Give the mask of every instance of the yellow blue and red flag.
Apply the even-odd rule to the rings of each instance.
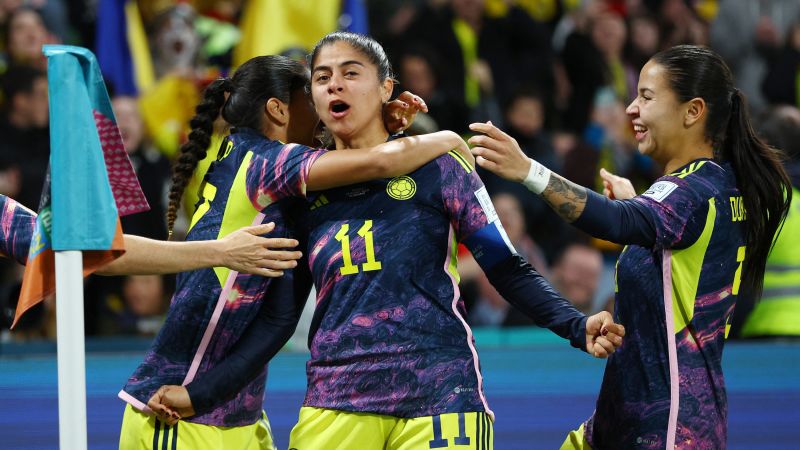
[[[97,5],[96,36],[95,47],[102,72],[106,79],[110,81],[117,95],[135,96],[150,89],[155,84],[155,76],[146,34],[137,2],[133,0],[99,0]]]
[[[84,250],[84,277],[124,253],[120,216],[148,210],[149,206],[142,192],[135,172],[124,148],[98,64],[93,54],[87,49],[72,46],[48,45],[43,48],[48,60],[48,76],[50,111],[50,137],[51,141],[50,172],[43,189],[42,199],[24,275],[22,288],[14,320],[15,325],[23,313],[55,290],[54,251]]]

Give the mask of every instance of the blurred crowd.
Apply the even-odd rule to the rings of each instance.
[[[239,63],[262,52],[281,53],[302,61],[316,39],[338,27],[369,33],[383,44],[393,62],[399,90],[408,90],[424,98],[431,112],[418,115],[410,134],[450,129],[467,136],[470,122],[491,120],[512,135],[527,154],[579,184],[601,192],[600,167],[630,179],[640,193],[663,172],[654,162],[638,153],[625,108],[635,96],[640,67],[657,51],[678,44],[702,44],[717,50],[729,64],[765,139],[784,150],[795,187],[800,184],[800,4],[797,0],[453,0],[148,0],[0,0],[0,191],[36,211],[47,169],[49,150],[46,62],[40,49],[44,43],[78,44],[94,50],[104,72],[122,137],[152,211],[122,218],[124,232],[165,240],[165,208],[171,161],[186,136],[188,121],[205,86],[215,78],[231,73]],[[522,186],[479,170],[513,245],[567,298],[586,314],[613,308],[614,266],[621,247],[579,234]],[[154,335],[167,309],[174,278],[137,275],[133,277],[89,277],[86,288],[86,335]],[[467,251],[459,254],[462,290],[473,326],[532,325],[526,317],[507,304],[487,281]],[[53,299],[47,299],[8,338],[23,339],[55,336]],[[781,299],[795,302],[787,310],[800,320],[800,260],[790,255],[772,266],[795,272],[780,288]],[[0,288],[5,323],[13,310],[22,270],[3,260]],[[738,305],[733,335],[747,328],[748,313],[757,305],[745,295]],[[199,178],[182,204],[193,207]],[[800,223],[784,232],[800,234]]]

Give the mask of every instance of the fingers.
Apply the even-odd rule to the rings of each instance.
[[[498,128],[491,124],[491,122],[483,123],[477,122],[469,125],[469,128],[473,131],[483,133],[492,138],[499,140],[510,140],[510,136]]]
[[[417,96],[415,96],[414,100],[421,112],[427,113],[429,112],[427,104],[425,103],[423,99]]]
[[[299,242],[295,239],[283,238],[265,238],[265,242],[261,245],[266,248],[270,249],[287,248],[293,248],[298,246]],[[285,253],[293,255],[296,254],[300,254],[300,252],[276,252],[277,253]],[[298,256],[290,259],[299,259],[300,256]]]
[[[476,147],[471,148],[471,152],[476,158],[481,157],[486,161],[490,161],[496,165],[500,159],[500,155],[493,149],[479,146],[474,146]]]
[[[280,270],[264,269],[251,269],[246,272],[254,275],[258,275],[264,277],[272,278],[276,278],[280,277],[284,275],[284,271]]]
[[[601,329],[601,334],[604,336],[615,335],[621,337],[625,336],[626,331],[624,326],[620,324],[613,322],[605,323]]]
[[[409,106],[413,106],[420,111],[427,113],[428,112],[428,108],[426,104],[422,98],[407,91],[403,91],[397,98],[397,100],[403,102],[403,109],[408,109]]]
[[[593,356],[600,358],[606,358],[615,351],[616,347],[609,340],[604,337],[599,337],[594,341],[593,348]]]
[[[476,135],[469,138],[467,143],[474,147],[483,147],[495,149],[497,148],[501,148],[502,145],[500,141],[486,135]]]
[[[265,259],[271,260],[275,260],[276,262],[285,263],[287,262],[296,263],[296,260],[302,258],[302,252],[298,251],[288,251],[268,250]],[[288,268],[282,266],[280,268]]]
[[[246,227],[242,228],[242,230],[254,235],[261,235],[266,234],[272,231],[275,227],[275,222],[270,222],[268,223]]]
[[[476,159],[476,163],[481,167],[488,170],[493,172],[497,170],[497,164],[484,158],[483,156],[477,156]]]
[[[619,177],[615,175],[603,168],[601,168],[599,172],[600,176],[605,180],[609,182],[612,182],[619,178]]]

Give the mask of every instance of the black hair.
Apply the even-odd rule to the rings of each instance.
[[[743,267],[742,286],[758,298],[761,293],[766,262],[773,240],[787,214],[791,198],[791,183],[781,161],[781,154],[761,140],[753,129],[744,95],[733,84],[733,79],[730,69],[719,55],[708,48],[691,45],[680,45],[660,52],[651,59],[666,70],[668,84],[680,102],[686,102],[694,98],[701,98],[705,101],[708,114],[705,125],[705,136],[713,145],[715,159],[730,162],[735,173],[739,189],[742,194],[747,217],[745,222],[747,255]]]
[[[21,93],[30,94],[33,90],[35,82],[39,79],[47,77],[45,72],[30,66],[24,65],[12,65],[5,73],[2,77],[2,89],[7,108],[11,108],[13,99],[17,95]]]
[[[316,59],[320,50],[324,47],[341,41],[347,43],[367,57],[376,67],[379,81],[382,81],[388,78],[394,80],[395,76],[392,70],[391,64],[382,46],[375,40],[369,36],[343,31],[337,31],[328,34],[318,41],[312,52],[308,57],[308,66],[313,70]]]
[[[196,106],[196,114],[190,121],[191,130],[186,143],[181,146],[179,156],[173,167],[172,184],[169,194],[169,205],[167,215],[168,232],[171,235],[183,192],[199,161],[205,158],[211,139],[214,121],[221,115],[230,126],[249,128],[262,132],[264,116],[264,105],[271,98],[276,98],[286,103],[290,102],[292,94],[302,90],[309,80],[308,72],[302,64],[282,56],[261,56],[250,59],[238,68],[232,78],[223,78],[215,80],[205,90],[202,101]]]

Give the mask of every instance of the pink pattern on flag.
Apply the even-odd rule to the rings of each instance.
[[[96,110],[93,110],[96,125],[103,153],[110,184],[120,217],[149,210],[149,205],[142,191],[136,174],[124,147],[119,130],[115,122]]]

